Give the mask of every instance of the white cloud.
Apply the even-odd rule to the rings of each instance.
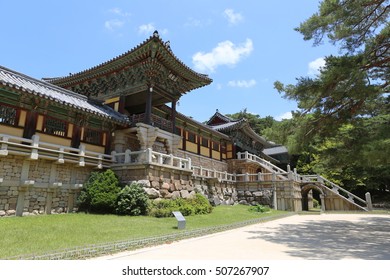
[[[118,29],[116,28],[121,28],[125,23],[125,21],[122,21],[117,19],[113,19],[111,20],[105,21],[105,24],[104,25],[106,29],[111,30]]]
[[[309,62],[308,67],[308,75],[316,75],[320,74],[320,70],[325,66],[325,61],[323,57],[320,57],[313,61]]]
[[[254,86],[256,85],[256,81],[253,79],[249,80],[233,80],[228,82],[228,86],[233,87],[245,88],[249,88]]]
[[[144,24],[140,26],[139,26],[138,30],[140,34],[148,34],[154,32],[156,29],[154,25],[152,24],[154,23],[147,23],[149,24]]]
[[[168,30],[166,29],[157,29],[154,24],[155,23],[147,23],[149,24],[144,24],[139,26],[138,28],[138,32],[141,34],[147,35],[151,35],[156,29],[160,35],[164,35],[168,33]]]
[[[106,29],[112,31],[116,29],[121,28],[125,24],[127,19],[130,15],[130,13],[124,12],[121,9],[117,8],[113,8],[107,11],[109,12],[107,13],[114,14],[116,18],[105,21],[104,25]]]
[[[248,39],[243,43],[236,45],[229,40],[218,43],[216,47],[212,51],[207,53],[199,52],[195,53],[192,58],[193,63],[198,71],[214,72],[218,66],[223,65],[233,66],[240,62],[242,58],[249,56],[253,50],[253,43],[251,39]]]
[[[131,14],[127,12],[123,12],[120,8],[113,8],[109,10],[110,13],[118,15],[124,17],[129,17]]]
[[[198,19],[191,17],[189,19],[188,17],[186,24],[185,22],[184,26],[189,27],[196,27],[194,28],[204,27],[210,25],[212,21],[210,20],[204,20]]]
[[[239,13],[235,13],[233,9],[225,9],[224,13],[223,13],[226,18],[228,19],[229,23],[234,25],[243,20],[243,16]]]
[[[292,112],[290,111],[288,112],[286,112],[276,117],[275,116],[275,120],[280,121],[284,119],[291,119],[292,117]]]

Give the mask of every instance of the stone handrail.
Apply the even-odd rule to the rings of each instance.
[[[222,182],[224,181],[227,182],[235,182],[236,180],[236,175],[231,173],[226,172],[222,172],[215,170],[204,168],[201,166],[192,166],[193,172],[193,176],[197,177],[208,178],[213,178],[217,179]]]
[[[237,154],[237,159],[241,159],[256,162],[269,171],[273,173],[275,172],[278,176],[280,179],[285,180],[289,179],[285,170],[282,169],[268,161],[267,161],[256,155],[251,154],[246,151],[246,152],[243,153],[239,152]]]
[[[85,145],[82,144],[77,148],[68,147],[40,141],[38,135],[33,135],[31,139],[13,136],[12,135],[0,134],[0,156],[6,156],[10,154],[25,156],[32,160],[36,160],[40,158],[57,161],[57,163],[61,164],[66,162],[75,163],[81,166],[92,165],[100,169],[104,167],[109,167],[112,161],[111,155],[103,154],[87,150]]]
[[[126,150],[122,153],[112,152],[111,154],[115,165],[116,164],[154,164],[182,169],[190,171],[192,170],[191,165],[191,158],[183,158],[175,156],[171,154],[165,154],[154,151],[150,148],[139,151]]]
[[[347,199],[360,207],[368,207],[367,202],[359,197],[348,191],[343,188],[320,175],[300,175],[300,178],[301,182],[316,182],[320,183],[325,187],[334,193],[335,193],[344,197]],[[360,204],[357,203],[359,202]]]

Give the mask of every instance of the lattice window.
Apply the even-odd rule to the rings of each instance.
[[[196,143],[196,134],[192,133],[193,132],[188,132],[188,141],[194,143]]]
[[[219,143],[213,141],[212,144],[212,149],[216,151],[219,151],[219,145],[220,147]]]
[[[16,125],[16,121],[17,111],[15,108],[10,107],[0,104],[0,123],[2,123],[10,125]]]
[[[89,129],[86,128],[84,132],[84,141],[89,143],[92,144],[101,145],[102,143],[102,132],[97,130]]]
[[[61,120],[48,117],[46,117],[45,120],[43,132],[54,135],[59,136],[65,137],[66,135],[67,124],[66,122]]]
[[[208,139],[207,138],[203,138],[202,136],[202,140],[201,145],[204,147],[209,147],[208,143]]]

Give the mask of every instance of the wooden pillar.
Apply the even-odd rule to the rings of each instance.
[[[176,100],[174,100],[172,101],[171,110],[171,115],[172,129],[172,133],[176,134],[176,102],[177,104]]]
[[[73,127],[72,137],[71,142],[71,146],[74,148],[78,148],[80,146],[81,138],[81,128],[80,126],[75,124]]]
[[[35,134],[36,130],[38,114],[36,111],[28,111],[26,117],[26,122],[24,128],[23,134],[23,138],[27,138],[29,139]]]
[[[111,131],[107,131],[106,134],[105,152],[105,154],[110,154],[111,152],[112,135],[112,132]]]
[[[147,92],[147,97],[145,111],[145,121],[144,119],[145,124],[151,125],[152,123],[152,101],[153,91],[153,87],[150,87],[148,93]]]
[[[124,114],[125,112],[125,98],[124,96],[120,96],[119,101],[119,105],[118,112]]]

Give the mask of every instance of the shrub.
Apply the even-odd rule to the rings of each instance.
[[[196,194],[194,198],[187,199],[179,198],[171,200],[167,199],[163,199],[153,202],[151,210],[149,215],[156,217],[171,217],[173,211],[179,211],[185,216],[211,213],[213,209],[209,202],[205,197],[200,194]]]
[[[130,186],[125,186],[120,192],[117,199],[116,204],[116,213],[120,215],[127,215],[134,216],[143,215],[147,214],[149,205],[149,199],[141,184],[133,182]]]
[[[115,205],[120,188],[118,179],[112,170],[107,170],[103,172],[92,172],[89,178],[85,184],[82,190],[78,199],[79,210],[88,212],[109,214],[107,213],[114,213],[115,209]]]
[[[257,212],[261,213],[268,212],[271,210],[270,207],[258,204],[257,205],[251,206],[250,206],[248,210],[253,212]]]

